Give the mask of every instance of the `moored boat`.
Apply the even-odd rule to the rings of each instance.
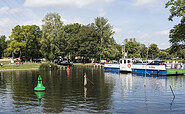
[[[172,69],[167,69],[165,61],[156,60],[151,62],[152,63],[142,62],[143,61],[137,62],[133,62],[132,59],[120,59],[120,63],[118,64],[106,64],[104,65],[104,69],[107,71],[112,71],[125,72],[129,72],[141,74],[146,74],[144,73],[151,75],[162,75],[160,76],[165,75],[163,76],[168,75],[180,75],[185,74],[185,68],[184,70],[179,72],[180,71],[172,71],[175,73],[169,73],[171,72],[170,70]]]
[[[166,75],[167,73],[166,66],[164,61],[153,61],[152,63],[146,64],[133,64],[132,67],[132,73],[138,73],[142,74],[145,73],[155,75]]]
[[[107,63],[105,64],[104,65],[104,70],[107,71],[114,71],[119,72],[120,70],[120,64],[118,63]]]

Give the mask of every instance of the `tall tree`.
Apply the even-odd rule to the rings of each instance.
[[[25,54],[26,58],[31,58],[29,59],[38,58],[41,56],[40,53],[40,45],[41,35],[42,33],[39,27],[40,26],[32,25],[25,25],[27,26],[22,26],[23,32],[26,42],[26,46],[25,50],[26,48],[25,52],[26,50]]]
[[[42,26],[42,31],[41,48],[41,52],[44,57],[48,60],[54,60],[55,58],[63,53],[65,49],[65,36],[63,27],[63,23],[60,19],[60,18],[59,14],[55,13],[50,13],[49,15],[48,13],[42,21],[44,24]]]
[[[131,38],[130,37],[130,41],[127,42],[125,48],[127,52],[128,50],[128,58],[140,58],[141,57],[138,45],[138,42],[137,42]]]
[[[112,31],[112,27],[108,22],[108,20],[103,17],[97,17],[95,20],[95,28],[98,36],[99,42],[99,53],[100,61],[103,55],[104,52],[105,54],[106,49],[104,48],[109,48],[108,46],[112,40],[113,38],[114,37],[110,37],[115,33]]]
[[[160,51],[158,47],[157,48],[157,44],[150,44],[148,51],[148,55],[150,59],[151,57],[153,59],[159,57],[159,53]]]
[[[171,53],[178,51],[180,49],[185,49],[185,31],[184,33],[185,29],[185,23],[181,23],[179,24],[174,26],[174,28],[170,30],[169,38],[170,38],[169,42],[172,44],[171,49]]]
[[[145,44],[140,44],[139,46],[139,50],[141,57],[142,58],[146,58],[147,54],[147,46],[146,48]]]
[[[39,27],[35,25],[29,25],[23,26],[25,25],[20,26],[18,25],[12,29],[12,34],[8,37],[10,37],[10,43],[8,45],[8,50],[9,52],[13,52],[19,56],[22,57],[23,54],[27,60],[29,59],[38,58],[40,55],[39,51],[40,47],[40,42],[39,44],[41,37],[41,31]]]
[[[165,8],[166,6],[166,8],[170,7],[170,12],[171,14],[168,19],[171,21],[173,21],[173,18],[176,17],[181,17],[181,22],[185,22],[185,14],[184,16],[185,12],[185,6],[184,8],[185,4],[185,0],[169,0],[166,4]]]
[[[79,37],[75,39],[75,41],[77,45],[74,46],[79,48],[76,49],[78,50],[76,54],[79,56],[93,58],[95,58],[98,51],[97,49],[98,45],[97,43],[98,41],[97,35],[95,31],[91,25],[87,25],[89,26],[83,26],[80,28],[80,32],[76,35]]]
[[[180,24],[176,25],[175,25],[173,29],[171,29],[169,37],[170,37],[170,43],[172,43],[171,49],[171,53],[174,52],[175,52],[180,49],[185,49],[185,32],[184,34],[185,28],[185,0],[169,0],[166,4],[166,8],[170,7],[170,11],[171,15],[169,16],[169,20],[172,21],[173,21],[173,18],[176,17],[180,17],[181,19],[181,20]]]
[[[7,51],[11,53],[13,52],[15,56],[16,54],[19,58],[20,57],[23,55],[21,54],[25,52],[26,42],[24,41],[26,41],[24,36],[22,27],[19,25],[18,25],[12,29],[12,32],[10,36],[9,35],[10,41],[8,44],[8,46]]]
[[[4,35],[0,36],[0,58],[2,58],[4,53],[4,49],[5,50],[7,46],[6,37],[7,36]]]
[[[76,54],[78,47],[79,46],[73,44],[76,44],[76,40],[78,40],[75,38],[78,38],[78,35],[81,29],[82,25],[78,23],[76,23],[72,24],[64,25],[63,27],[66,34],[66,49],[65,51],[68,56],[69,54],[71,58],[69,59],[74,59],[77,53]]]

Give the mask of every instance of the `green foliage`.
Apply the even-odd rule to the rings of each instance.
[[[169,42],[172,43],[171,49],[171,53],[178,51],[180,49],[185,49],[185,31],[184,33],[185,29],[185,23],[181,23],[179,24],[174,26],[174,28],[170,30],[170,33],[169,38],[170,38]]]
[[[146,58],[147,56],[147,48],[144,44],[140,44],[139,46],[139,50],[141,57],[142,58]]]
[[[159,58],[162,60],[164,60],[169,57],[169,54],[167,52],[163,51],[162,50],[159,54]]]
[[[185,0],[169,0],[166,4],[165,8],[166,6],[166,8],[170,7],[170,11],[171,15],[169,16],[169,20],[172,21],[173,21],[173,17],[182,17],[181,22],[184,22],[185,20],[185,6],[184,8],[185,4]]]
[[[71,60],[75,58],[76,55],[77,57],[77,52],[79,45],[76,41],[78,41],[78,37],[79,39],[78,35],[81,29],[81,26],[83,25],[76,23],[72,24],[70,24],[63,26],[64,30],[66,34],[66,42],[65,49],[66,55],[70,55],[72,57],[70,58]]]
[[[65,36],[63,28],[63,24],[61,20],[60,21],[60,16],[56,13],[50,13],[49,15],[48,13],[42,21],[44,24],[42,26],[42,38],[40,44],[41,42],[41,52],[44,57],[48,60],[53,60],[60,55],[61,55],[61,54],[64,50],[65,44],[65,40],[64,38]]]
[[[51,63],[42,63],[39,68],[39,70],[57,70],[58,68],[59,67],[55,64]]]
[[[79,33],[76,35],[78,36],[75,40],[76,44],[75,42],[76,45],[73,46],[78,48],[76,48],[77,51],[76,56],[88,57],[93,58],[97,56],[96,54],[98,53],[97,46],[98,48],[98,40],[95,30],[91,27],[93,26],[82,26],[80,29]]]
[[[158,47],[157,48],[157,44],[152,44],[149,46],[148,53],[148,58],[154,59],[159,57],[159,53],[160,51]]]
[[[2,58],[4,53],[4,51],[7,47],[6,36],[2,35],[4,36],[0,36],[0,58]]]
[[[10,37],[10,41],[8,43],[8,47],[6,51],[10,53],[13,52],[15,53],[13,54],[20,56],[20,57],[25,56],[27,60],[28,59],[33,58],[38,58],[40,55],[39,51],[40,47],[40,45],[41,31],[39,27],[35,25],[29,25],[23,26],[25,25],[20,26],[18,25],[12,29],[12,34],[8,37]]]
[[[127,53],[128,58],[140,58],[141,57],[139,49],[140,44],[131,38],[130,41],[126,40],[127,41],[125,46],[125,50],[128,51],[128,55]]]
[[[92,23],[88,25],[81,25],[77,23],[66,25],[64,26],[64,30],[66,33],[67,34],[66,37],[67,44],[66,49],[66,53],[71,55],[72,59],[73,58],[77,56],[93,58],[97,58],[96,59],[101,56],[101,58],[108,59],[108,58],[112,59],[119,58],[121,54],[120,47],[119,45],[115,43],[114,38],[110,36],[113,34],[112,28],[109,23],[108,25],[108,20],[103,18],[104,17],[99,18],[99,17],[95,19],[95,23]]]
[[[183,49],[181,50],[185,49],[185,31],[184,33],[185,29],[185,0],[169,0],[166,4],[166,8],[170,7],[170,11],[171,15],[169,16],[169,20],[172,21],[173,21],[174,16],[175,17],[180,17],[181,19],[181,20],[180,24],[174,26],[174,28],[170,30],[170,36],[169,34],[170,39],[170,43],[172,43],[171,49],[171,53],[175,53],[177,51]]]
[[[95,20],[94,27],[95,25],[95,29],[97,33],[99,47],[98,45],[99,49],[98,50],[99,53],[98,54],[100,58],[100,61],[103,56],[103,54],[107,54],[108,57],[112,53],[106,53],[112,51],[113,51],[115,50],[110,50],[111,45],[110,47],[111,44],[112,46],[115,42],[113,38],[111,36],[115,33],[112,31],[112,27],[108,22],[108,20],[103,17],[97,17]],[[110,49],[105,49],[108,48]]]

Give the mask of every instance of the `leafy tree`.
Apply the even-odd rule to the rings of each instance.
[[[11,53],[13,52],[14,54],[21,57],[22,55],[20,54],[24,53],[26,45],[25,38],[24,40],[25,36],[24,38],[22,27],[19,25],[18,25],[12,29],[12,33],[9,37],[10,39],[10,43],[9,41],[7,51]]]
[[[146,48],[145,44],[140,44],[139,46],[139,50],[141,57],[142,58],[146,58],[147,52],[147,46]]]
[[[41,52],[44,57],[48,60],[53,60],[63,53],[65,50],[65,36],[63,27],[63,23],[60,19],[60,18],[59,14],[55,13],[50,13],[49,15],[48,13],[42,21],[44,24],[42,26],[42,31],[41,48]]]
[[[112,39],[114,38],[110,37],[115,33],[112,31],[112,27],[108,22],[108,20],[103,17],[97,17],[95,20],[95,24],[94,22],[96,33],[97,31],[98,39],[99,49],[98,53],[99,52],[100,61],[103,55],[103,53],[107,53],[106,52],[104,52],[108,50],[105,48],[110,48],[109,46],[111,41],[113,41]]]
[[[153,59],[159,57],[159,53],[160,51],[158,47],[157,48],[157,44],[150,44],[148,51],[148,55],[150,59],[151,57]]]
[[[166,4],[166,8],[170,7],[170,11],[171,15],[169,16],[169,20],[172,21],[173,21],[173,18],[176,17],[180,17],[181,19],[181,20],[180,24],[174,26],[174,28],[170,30],[170,36],[169,34],[170,39],[170,43],[172,43],[171,49],[171,53],[173,53],[180,49],[185,49],[185,32],[184,34],[185,28],[185,0],[169,0]]]
[[[0,58],[2,58],[4,53],[4,51],[6,48],[7,47],[6,36],[2,35],[4,36],[0,36]]]
[[[14,54],[20,56],[21,58],[23,54],[27,60],[31,58],[31,59],[36,58],[38,58],[40,55],[39,51],[40,47],[40,45],[41,31],[39,27],[35,25],[29,25],[23,26],[25,25],[20,26],[18,25],[12,29],[12,34],[8,37],[10,37],[10,42],[8,43],[8,47],[7,51],[11,53],[12,52],[14,52]]]
[[[22,26],[23,32],[26,42],[26,46],[25,50],[26,48],[25,52],[26,50],[25,54],[26,58],[32,58],[30,59],[35,58],[39,58],[41,55],[39,49],[40,51],[40,41],[42,32],[41,31],[39,27],[40,26],[32,25],[31,26],[29,25],[25,26]]]
[[[169,0],[166,4],[165,8],[166,6],[166,8],[170,7],[170,11],[171,15],[169,16],[169,20],[172,21],[173,21],[173,17],[182,17],[181,20],[181,22],[184,22],[185,20],[185,14],[184,16],[185,12],[185,6],[184,8],[185,4],[185,1],[183,0]]]
[[[77,56],[88,57],[93,58],[97,56],[96,53],[97,55],[98,49],[98,43],[97,45],[98,40],[95,30],[96,29],[93,29],[91,25],[87,25],[89,26],[83,26],[80,28],[80,32],[76,35],[78,36],[75,40],[76,44],[75,42],[75,47],[79,47],[75,49],[77,50],[76,56],[77,54]]]
[[[134,39],[134,42],[132,38],[131,37],[130,41],[127,42],[125,48],[127,52],[128,50],[128,56],[127,54],[128,58],[140,58],[141,57],[140,52],[138,46],[138,41],[137,43]]]
[[[164,51],[161,50],[159,56],[160,59],[164,60],[168,58],[168,53]]]
[[[12,52],[15,54],[13,55],[21,56],[21,54],[25,52],[26,42],[19,42],[16,40],[10,40],[10,44],[9,42],[8,45],[7,51],[11,53]]]
[[[185,29],[185,23],[181,23],[179,24],[174,26],[174,28],[170,30],[170,36],[169,34],[170,39],[169,42],[172,43],[171,49],[171,53],[178,51],[180,49],[185,49],[185,31],[184,33]]]
[[[67,55],[70,55],[71,59],[74,59],[76,55],[76,52],[78,48],[78,47],[79,46],[75,47],[77,45],[73,45],[77,43],[75,41],[78,36],[78,34],[80,31],[82,25],[77,23],[72,24],[64,25],[63,27],[66,34],[66,47],[65,51]]]

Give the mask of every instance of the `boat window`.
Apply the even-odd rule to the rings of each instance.
[[[120,63],[122,63],[122,60],[120,60]]]
[[[128,60],[128,63],[130,63],[130,60]]]
[[[126,64],[126,60],[124,60],[124,64]]]

